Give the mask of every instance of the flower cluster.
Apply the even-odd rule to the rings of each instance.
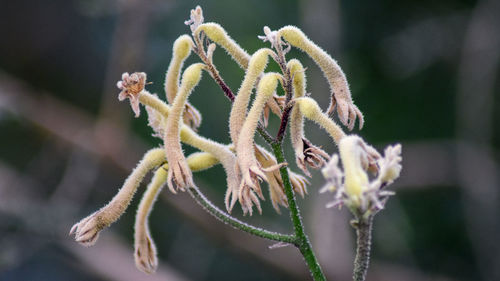
[[[297,165],[306,176],[311,176],[308,168],[318,169],[324,167],[323,171],[329,182],[327,189],[336,191],[336,200],[333,205],[342,204],[361,207],[366,210],[383,207],[384,198],[389,194],[381,188],[396,178],[400,169],[399,146],[389,148],[383,158],[359,137],[346,135],[342,129],[330,116],[331,112],[337,111],[339,122],[352,131],[357,118],[361,129],[364,123],[364,116],[353,102],[345,75],[335,60],[312,41],[298,27],[288,26],[274,31],[264,26],[264,36],[259,36],[264,42],[269,41],[272,48],[262,48],[250,55],[230,37],[223,27],[216,23],[205,23],[201,7],[196,7],[191,13],[189,21],[184,22],[190,27],[191,35],[182,35],[174,42],[172,58],[165,76],[165,101],[146,91],[146,73],[124,73],[117,85],[120,90],[119,100],[129,99],[136,118],[140,115],[140,104],[145,105],[153,135],[161,139],[163,146],[149,151],[110,203],[73,226],[70,234],[75,234],[75,240],[86,246],[94,244],[101,230],[117,220],[126,209],[145,175],[151,171],[156,171],[138,207],[135,228],[135,256],[137,268],[148,273],[154,272],[157,266],[156,249],[148,227],[148,216],[158,195],[165,184],[172,193],[196,188],[192,173],[220,164],[226,172],[227,188],[224,204],[229,214],[238,202],[244,214],[252,215],[254,207],[261,213],[261,200],[265,199],[260,183],[267,183],[272,206],[279,212],[280,206],[289,207],[284,183],[289,180],[294,192],[304,197],[309,183],[305,176],[290,171],[285,162],[279,163],[272,153],[255,143],[255,136],[257,131],[267,139],[271,138],[265,129],[270,113],[277,115],[282,123],[278,136],[268,142],[281,140],[288,125]],[[210,75],[233,103],[229,117],[229,133],[232,143],[224,144],[205,138],[196,132],[202,121],[201,114],[188,100],[201,79],[204,70]],[[284,57],[293,46],[308,55],[321,69],[330,87],[330,105],[325,113],[306,90],[306,69],[297,58],[288,60]],[[216,45],[224,49],[245,72],[239,89],[235,95],[225,83],[213,62]],[[339,147],[344,167],[344,172],[337,166],[339,159],[337,155],[331,156],[306,138],[303,126],[304,119],[312,120],[327,132]],[[182,71],[184,63],[193,52],[201,59],[200,63],[191,64]],[[280,67],[280,73],[265,72],[270,59]],[[182,147],[184,143],[200,151],[186,156]],[[369,182],[366,170],[378,170],[378,178]],[[282,170],[287,170],[288,178],[282,177]],[[251,103],[253,92],[256,96]]]
[[[338,206],[346,205],[352,212],[365,218],[383,209],[388,197],[394,194],[392,191],[384,190],[388,185],[392,184],[395,179],[399,177],[402,168],[401,163],[401,145],[388,146],[385,150],[383,158],[373,147],[368,145],[359,137],[354,135],[343,138],[339,144],[340,157],[343,166],[343,170],[339,168],[339,157],[336,153],[322,170],[322,172],[328,183],[319,191],[322,192],[330,191],[335,193],[334,200],[326,205],[328,208]],[[374,175],[370,178],[369,169],[376,167]]]

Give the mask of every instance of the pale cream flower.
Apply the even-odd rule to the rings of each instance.
[[[337,109],[338,115],[341,122],[351,130],[354,128],[355,121],[358,116],[359,120],[359,127],[362,128],[364,123],[364,118],[361,112],[353,102],[347,80],[342,70],[336,61],[327,53],[313,42],[298,28],[294,26],[286,26],[277,31],[276,36],[281,37],[287,41],[291,45],[300,49],[310,56],[321,69],[330,86],[331,92],[331,101],[327,113],[329,114]]]
[[[334,201],[328,204],[327,207],[331,207],[341,205],[346,205],[351,209],[364,215],[371,214],[383,209],[388,196],[393,195],[393,192],[385,190],[385,187],[390,184],[399,176],[401,169],[401,145],[389,146],[385,149],[384,157],[381,157],[375,149],[366,143],[359,136],[351,135],[343,138],[340,142],[339,146],[340,158],[342,162],[343,169],[338,168],[339,160],[338,155],[333,155],[329,163],[321,170],[327,181],[327,183],[321,192],[329,191],[336,192]],[[378,173],[372,178],[368,172],[370,165],[374,161],[378,167]]]
[[[240,188],[240,194],[248,195],[252,198],[254,197],[246,190],[251,189],[263,198],[260,186],[259,181],[267,179],[265,172],[271,171],[280,167],[283,163],[276,166],[263,169],[256,159],[254,149],[254,139],[256,128],[266,102],[273,94],[277,86],[278,80],[281,76],[275,73],[268,73],[263,76],[260,82],[257,90],[257,94],[254,102],[241,129],[236,148],[236,153],[238,161],[239,172],[241,173],[242,177]]]
[[[196,63],[188,67],[183,74],[181,85],[169,113],[166,123],[164,142],[167,158],[170,168],[168,172],[168,178],[167,183],[170,189],[174,189],[174,183],[177,188],[183,191],[186,188],[194,186],[194,183],[192,177],[192,173],[187,164],[182,150],[180,136],[180,131],[182,123],[181,118],[185,108],[185,105],[190,94],[194,88],[199,82],[201,78],[201,72],[205,65],[200,63]]]
[[[187,35],[182,35],[174,42],[172,56],[165,78],[165,90],[167,101],[171,104],[173,103],[178,91],[179,87],[180,73],[185,60],[187,59],[191,52],[193,44],[191,37]],[[202,117],[198,110],[188,102],[186,102],[183,118],[185,124],[196,130],[201,124]]]
[[[75,234],[75,240],[85,246],[91,246],[97,241],[100,231],[107,227],[118,219],[125,211],[142,180],[147,173],[164,162],[165,160],[163,149],[152,149],[146,153],[141,161],[123,184],[123,186],[119,191],[107,205],[83,219],[72,227],[70,231],[70,235]]]

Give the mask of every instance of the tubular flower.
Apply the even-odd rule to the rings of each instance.
[[[204,67],[204,64],[199,63],[189,66],[184,72],[181,85],[174,101],[167,119],[165,131],[164,142],[168,162],[170,167],[168,177],[167,183],[170,189],[173,189],[174,183],[179,189],[184,191],[186,187],[194,186],[191,170],[188,167],[182,151],[180,140],[181,117],[183,113],[188,96],[199,82],[201,78],[201,71]]]
[[[149,215],[156,200],[167,179],[168,164],[164,164],[161,168],[157,169],[142,198],[137,211],[134,229],[134,257],[137,268],[146,273],[155,273],[158,263],[156,247],[150,234],[148,221]]]
[[[237,62],[242,69],[247,69],[250,58],[250,55],[229,36],[222,26],[216,23],[202,23],[203,19],[202,21],[192,22],[196,25],[191,24],[191,29],[194,30],[192,35],[199,38],[201,31],[211,40],[222,47],[232,58],[236,62]],[[190,24],[191,20],[185,23]],[[201,23],[197,25],[196,23]]]
[[[184,62],[190,54],[192,49],[193,43],[191,38],[187,35],[182,35],[174,42],[173,49],[172,58],[166,73],[165,82],[165,91],[168,103],[172,104],[177,93],[179,86],[180,72]],[[201,123],[201,115],[196,108],[187,102],[183,117],[184,123],[195,129],[199,127]]]
[[[292,146],[295,152],[297,166],[308,176],[310,177],[311,175],[307,168],[308,165],[315,169],[321,168],[329,158],[328,154],[318,147],[313,145],[304,135],[303,120],[303,116],[298,106],[296,106],[291,110],[290,121],[290,134]],[[301,63],[295,59],[289,61],[287,66],[290,71],[290,74],[293,79],[293,90],[294,98],[299,98],[305,96],[306,81],[305,70]]]
[[[342,138],[345,137],[345,133],[342,130],[333,120],[329,118],[327,114],[323,113],[320,108],[316,101],[310,98],[306,97],[295,99],[295,107],[299,109],[303,116],[315,122],[327,132],[331,137],[337,145]]]
[[[338,115],[341,122],[351,130],[354,128],[356,117],[359,117],[359,127],[362,128],[364,123],[364,118],[361,112],[353,102],[346,77],[337,62],[327,53],[313,42],[298,28],[294,26],[286,26],[278,30],[277,36],[283,38],[290,44],[300,49],[313,59],[318,66],[320,67],[329,83],[331,92],[331,101],[327,113],[329,114],[337,109]]]
[[[352,135],[344,138],[340,141],[339,147],[340,157],[343,167],[343,171],[338,167],[339,157],[333,154],[332,158],[322,171],[327,180],[327,184],[321,191],[336,191],[335,200],[326,206],[329,207],[346,204],[351,210],[367,216],[375,213],[384,208],[387,197],[395,193],[383,189],[390,184],[399,176],[401,169],[401,145],[388,146],[385,150],[384,157],[382,157],[370,146],[365,143],[359,136]],[[368,171],[370,162],[375,160],[379,168],[378,172],[374,178],[370,178]]]
[[[206,157],[205,161],[212,161],[209,159],[214,159],[222,164],[226,172],[228,185],[225,200],[226,209],[230,213],[239,195],[239,175],[236,171],[236,158],[233,152],[226,146],[200,136],[188,127],[187,125],[183,124],[180,130],[180,137],[181,141],[203,151],[211,153],[211,158]],[[146,105],[146,109],[148,113],[148,118],[149,124],[154,132],[153,136],[164,138],[166,123],[171,111],[170,107],[162,101],[155,95],[153,95],[144,90],[139,95],[140,102]],[[171,192],[176,193],[172,185],[168,185]],[[242,204],[243,207],[248,204]],[[191,165],[188,160],[188,165]]]
[[[221,144],[200,136],[187,127],[183,127],[181,131],[181,139],[186,143],[201,150],[212,154],[223,166],[227,177],[227,189],[225,199],[225,204],[226,210],[230,213],[239,196],[239,187],[240,179],[236,169],[236,156],[231,152],[227,146]],[[240,203],[243,207],[245,204],[240,199]]]
[[[148,220],[154,204],[166,181],[168,176],[168,164],[164,164],[163,166],[157,169],[142,198],[137,211],[134,229],[134,249],[135,247],[134,255],[136,267],[146,273],[152,273],[156,271],[158,264],[157,253],[155,245],[149,230],[149,225]],[[190,168],[193,172],[200,171],[209,168],[218,163],[218,161],[209,153],[198,152],[190,155],[187,158],[187,162]]]
[[[252,56],[248,65],[244,79],[232,106],[229,120],[230,126],[230,134],[232,142],[236,144],[242,127],[245,121],[247,113],[247,109],[252,91],[256,82],[262,74],[268,63],[268,57],[275,53],[271,50],[266,48],[262,48],[255,52]]]
[[[124,213],[137,189],[145,175],[151,170],[160,165],[165,161],[165,158],[163,149],[152,149],[146,153],[141,161],[124,183],[123,187],[119,191],[108,204],[74,225],[70,231],[70,235],[75,233],[75,240],[85,246],[91,246],[97,241],[100,231],[112,224],[114,222]]]
[[[238,164],[239,170],[242,175],[242,179],[240,187],[240,194],[249,194],[247,190],[250,188],[263,198],[259,182],[261,180],[267,180],[265,172],[259,164],[255,157],[254,146],[254,137],[256,128],[266,102],[273,94],[277,86],[278,80],[281,76],[276,73],[268,73],[263,76],[260,82],[257,90],[257,94],[254,102],[249,112],[246,120],[241,130],[236,147],[236,152],[238,160]],[[265,171],[270,171],[278,168],[281,164],[277,166],[268,168]]]

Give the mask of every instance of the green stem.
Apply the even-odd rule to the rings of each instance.
[[[363,218],[360,215],[357,222],[355,225],[357,236],[357,248],[356,255],[354,263],[353,280],[356,281],[364,281],[366,277],[367,272],[369,265],[370,258],[371,240],[371,236],[373,221],[373,216],[369,216],[368,218]]]
[[[197,187],[191,187],[187,189],[189,193],[194,199],[200,205],[208,212],[213,216],[223,222],[235,228],[259,237],[265,238],[271,240],[292,244],[297,244],[297,238],[293,235],[282,234],[265,230],[245,223],[233,217],[222,211],[214,205],[201,193]]]
[[[299,249],[305,260],[314,279],[315,280],[326,280],[321,268],[312,249],[312,247],[305,233],[299,210],[295,198],[289,179],[288,171],[286,167],[282,167],[280,171],[286,194],[291,218],[293,223],[295,234],[297,241],[296,245]],[[278,163],[284,163],[285,161],[281,143],[275,143],[271,144]]]

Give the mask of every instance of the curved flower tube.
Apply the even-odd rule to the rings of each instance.
[[[148,220],[154,204],[158,196],[167,180],[168,174],[168,163],[157,169],[142,198],[139,204],[136,216],[134,230],[134,256],[136,267],[146,273],[152,273],[156,271],[158,264],[157,253],[155,245],[150,233]],[[218,163],[217,159],[209,153],[203,152],[199,152],[189,155],[186,160],[190,168],[193,172],[207,169]]]
[[[173,47],[172,58],[166,73],[164,86],[167,100],[170,104],[172,104],[179,88],[180,72],[185,60],[188,58],[191,52],[193,44],[191,37],[187,35],[182,35],[174,42]],[[185,124],[187,124],[194,129],[198,128],[201,124],[201,115],[197,109],[189,103],[186,103],[183,119]]]
[[[165,160],[164,149],[156,148],[147,152],[137,166],[125,181],[122,187],[109,203],[100,209],[74,225],[70,231],[70,235],[75,233],[75,240],[85,246],[91,246],[97,241],[100,231],[107,227],[117,220],[125,211],[144,177],[149,171],[162,164]]]
[[[211,22],[207,23],[204,23],[197,26],[193,33],[194,37],[199,37],[201,32],[202,32],[209,38],[214,42],[224,48],[229,55],[239,64],[241,68],[246,69],[248,68],[248,64],[250,59],[250,55],[227,34],[223,27],[216,23]]]
[[[274,55],[273,51],[267,48],[262,48],[255,52],[250,59],[244,79],[237,94],[231,109],[229,122],[231,139],[234,144],[237,144],[239,135],[247,115],[247,110],[251,94],[256,82],[263,72],[268,63],[268,57]]]
[[[364,118],[361,112],[353,102],[352,99],[348,83],[345,75],[335,60],[327,53],[313,42],[298,28],[294,26],[286,26],[278,30],[278,37],[282,37],[284,39],[290,44],[300,49],[310,56],[321,69],[329,83],[331,92],[331,101],[327,113],[329,114],[337,108],[338,115],[341,122],[351,130],[354,128],[356,117],[359,117],[359,127],[362,128],[364,123]]]
[[[322,167],[329,158],[328,154],[318,147],[313,145],[304,135],[303,120],[303,116],[298,107],[294,107],[291,112],[289,124],[290,126],[290,135],[292,146],[294,150],[296,158],[296,164],[309,178],[311,175],[307,168],[308,165],[315,169]],[[306,81],[305,70],[301,63],[297,59],[293,59],[288,62],[287,67],[290,71],[290,74],[292,78],[294,98],[297,98],[305,96]]]
[[[301,98],[295,99],[295,107],[299,108],[303,116],[315,122],[327,132],[331,137],[337,145],[342,138],[345,137],[345,133],[342,130],[333,120],[328,117],[328,115],[322,112],[321,109],[315,100],[307,97],[303,97]]]
[[[254,137],[258,122],[268,98],[271,98],[278,84],[278,80],[283,78],[278,73],[267,73],[262,78],[259,84],[255,100],[248,114],[245,122],[241,130],[236,147],[236,152],[238,160],[238,166],[242,176],[242,180],[240,186],[240,194],[248,194],[250,189],[257,193],[263,199],[262,192],[260,187],[259,180],[267,180],[267,178],[264,171],[256,159],[254,149]],[[279,165],[265,169],[268,171],[279,168]]]
[[[180,133],[181,123],[180,119],[185,108],[185,105],[188,97],[194,88],[199,82],[201,78],[201,72],[205,65],[200,63],[190,65],[184,72],[181,85],[175,98],[166,122],[164,142],[167,159],[170,166],[167,183],[170,189],[174,189],[174,183],[180,190],[184,191],[186,187],[194,186],[194,184],[191,171],[187,165],[182,149],[180,141]]]
[[[227,190],[225,200],[225,205],[228,212],[230,213],[238,197],[239,191],[239,183],[240,181],[238,173],[236,171],[236,158],[234,154],[227,146],[205,138],[199,135],[187,126],[182,124],[180,131],[180,140],[185,143],[203,151],[211,153],[216,160],[221,163],[225,170],[227,178]],[[147,105],[149,122],[155,133],[155,135],[164,135],[165,120],[168,119],[171,109],[164,103],[155,96],[150,94],[146,91],[142,91],[139,100],[143,103]],[[170,190],[174,193],[176,193],[175,189],[169,185]]]

